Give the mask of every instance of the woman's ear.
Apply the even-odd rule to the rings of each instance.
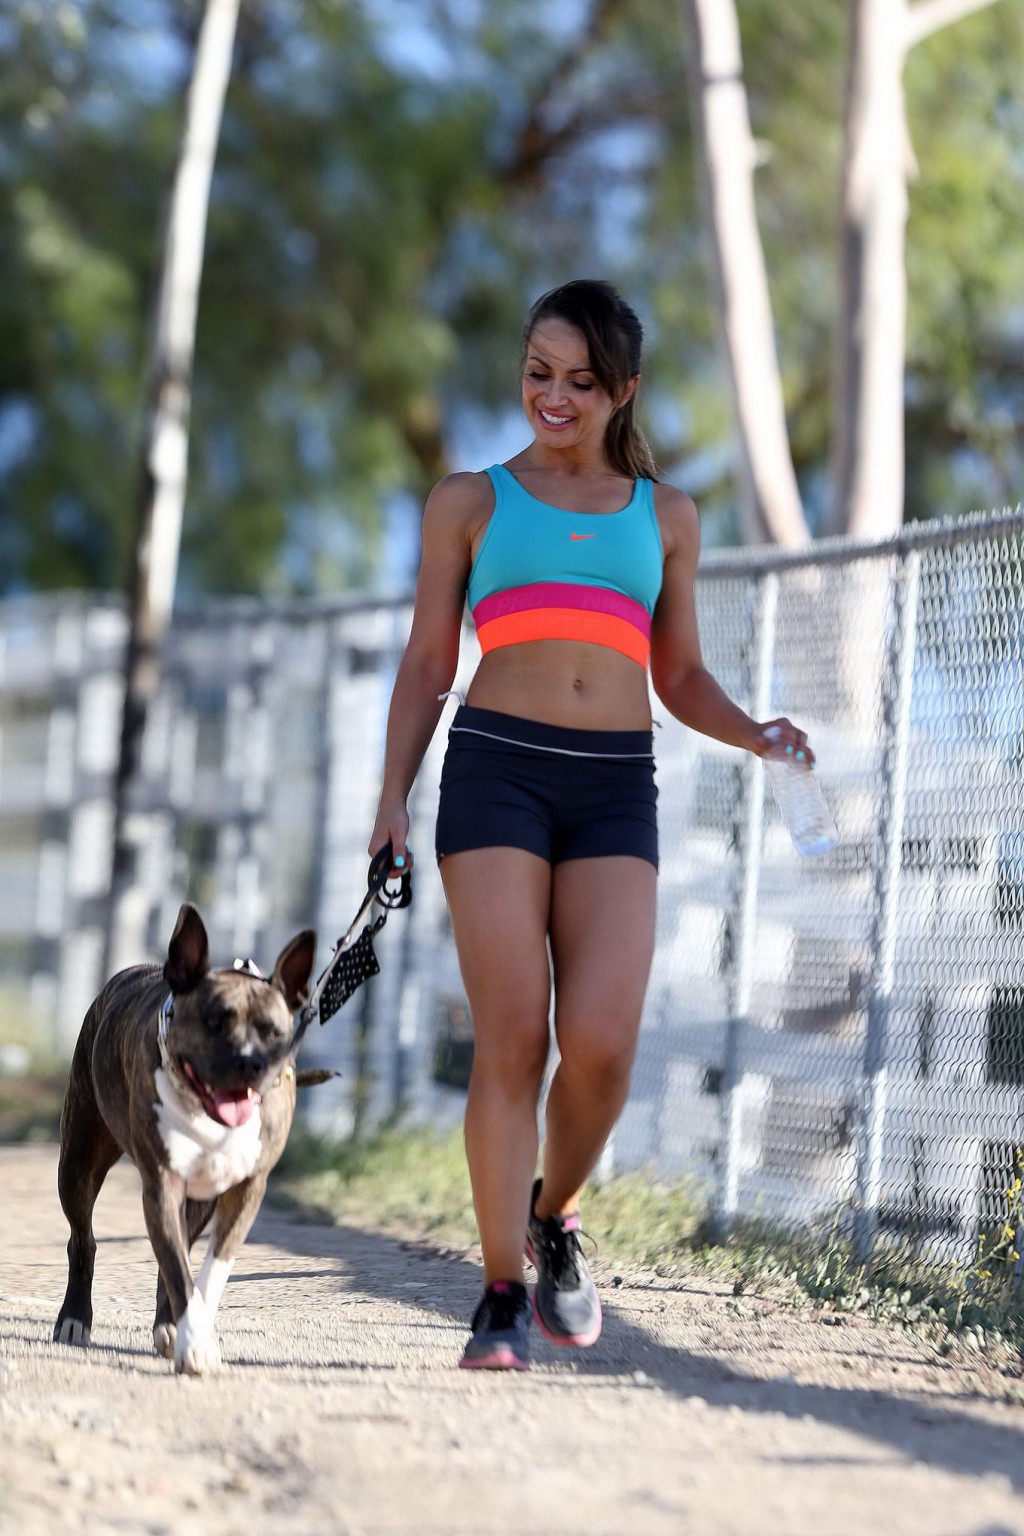
[[[621,409],[632,399],[636,392],[640,381],[640,374],[635,374],[627,383],[617,401],[616,409]]]

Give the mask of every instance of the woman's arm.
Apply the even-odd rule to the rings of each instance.
[[[685,725],[710,737],[761,755],[771,746],[804,751],[807,762],[814,762],[805,735],[784,718],[758,723],[730,699],[704,666],[698,631],[695,600],[695,580],[700,547],[698,511],[690,498],[671,486],[659,485],[656,489],[656,505],[665,553],[662,589],[652,622],[651,671],[655,692],[671,713]],[[766,737],[765,730],[777,726],[780,734]]]
[[[444,706],[438,696],[451,688],[457,668],[466,587],[471,563],[471,531],[486,507],[482,505],[484,491],[477,474],[457,474],[446,477],[432,490],[425,507],[422,529],[423,548],[410,637],[396,676],[388,716],[382,790],[368,852],[373,855],[390,840],[396,860],[409,858],[406,845],[409,823],[406,802]]]

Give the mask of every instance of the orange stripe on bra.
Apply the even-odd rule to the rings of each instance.
[[[649,659],[650,647],[649,639],[627,620],[608,614],[578,610],[549,608],[528,610],[505,615],[483,623],[477,631],[482,653],[506,646],[540,640],[557,639],[598,644],[616,650],[645,667]]]

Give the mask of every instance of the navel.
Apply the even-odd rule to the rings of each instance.
[[[584,689],[584,683],[582,679],[577,677],[573,682],[573,688],[577,691]]]

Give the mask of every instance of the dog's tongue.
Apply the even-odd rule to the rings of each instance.
[[[261,1096],[256,1090],[245,1088],[219,1089],[205,1082],[186,1059],[182,1064],[184,1075],[197,1095],[206,1113],[213,1119],[230,1128],[236,1128],[246,1123],[260,1102]]]
[[[244,1094],[240,1097],[212,1090],[210,1096],[216,1118],[229,1127],[235,1128],[245,1124],[251,1116],[258,1101],[257,1097]]]

